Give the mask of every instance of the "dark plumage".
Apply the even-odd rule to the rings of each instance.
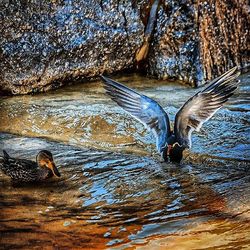
[[[234,67],[222,75],[212,81],[210,85],[203,90],[199,92],[187,101],[178,112],[175,117],[174,131],[170,130],[170,124],[168,115],[158,103],[145,95],[142,95],[131,89],[113,80],[103,76],[101,76],[107,93],[111,98],[114,101],[128,112],[135,118],[141,122],[155,134],[157,149],[164,159],[166,161],[181,162],[183,151],[187,148],[191,148],[191,135],[194,130],[198,131],[205,121],[211,118],[214,114],[233,94],[238,85],[238,81],[234,80],[241,74],[237,71],[237,67]]]
[[[46,150],[43,150],[38,153],[36,158],[36,162],[24,159],[16,159],[9,156],[7,152],[3,150],[4,155],[0,164],[0,169],[7,175],[15,182],[19,183],[24,182],[32,182],[41,181],[50,178],[54,175],[60,178],[60,174],[54,163],[52,153]]]

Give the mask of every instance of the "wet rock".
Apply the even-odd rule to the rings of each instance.
[[[7,0],[0,3],[0,91],[16,94],[34,93],[56,88],[66,83],[96,76],[102,73],[110,73],[134,67],[135,61],[143,60],[142,68],[146,69],[147,73],[160,79],[177,79],[194,86],[198,85],[219,75],[236,64],[243,68],[248,66],[249,58],[247,51],[249,28],[247,24],[248,15],[247,0],[242,0],[235,2],[223,0],[212,0],[195,2],[188,0],[177,1],[161,0],[120,1],[116,0],[72,1],[63,1],[59,0],[38,2],[29,0],[12,2]],[[158,6],[156,15],[150,11],[153,6]],[[150,27],[150,34],[147,34],[147,27]],[[149,18],[151,12],[153,18]]]
[[[148,60],[148,73],[162,79],[172,78],[181,80],[192,85],[198,85],[219,75],[235,65],[244,68],[249,64],[249,55],[247,55],[247,37],[249,37],[249,28],[247,22],[248,17],[247,8],[247,1],[243,0],[237,1],[216,0],[200,1],[196,4],[189,0],[179,1],[172,1],[166,0],[161,3],[158,13],[153,43],[150,52]]]
[[[195,10],[190,1],[181,2],[179,1],[163,1],[163,2],[159,9],[157,22],[155,32],[154,43],[150,52],[149,59],[149,66],[148,70],[150,74],[155,75],[159,78],[165,79],[170,78],[176,78],[183,81],[191,83],[195,81],[199,81],[202,79],[197,79],[200,65],[198,58],[198,51],[197,30],[195,20]]]
[[[140,19],[137,9],[133,7],[130,1],[121,2],[117,1],[68,1],[18,1],[14,3],[7,1],[0,3],[0,28],[1,32],[0,45],[0,89],[17,94],[33,93],[55,88],[61,85],[66,81],[75,80],[82,77],[91,77],[106,72],[110,73],[131,67],[133,64],[135,51],[138,49],[142,41],[144,27]]]
[[[244,0],[232,1],[222,0],[210,0],[199,3],[197,10],[198,14],[197,18],[199,35],[200,58],[203,68],[203,77],[206,79],[210,79],[214,76],[223,73],[225,69],[237,65],[244,69],[250,66],[250,57],[248,45],[249,45],[249,8],[248,1]]]

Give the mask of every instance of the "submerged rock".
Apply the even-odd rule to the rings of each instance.
[[[56,88],[68,82],[96,76],[102,73],[110,73],[134,67],[135,60],[144,60],[142,67],[149,74],[161,79],[171,78],[180,80],[192,85],[198,85],[222,73],[234,65],[246,67],[249,61],[249,57],[247,53],[247,39],[249,31],[247,24],[248,13],[246,0],[241,0],[234,3],[230,1],[211,0],[194,3],[189,0],[180,1],[158,0],[123,1],[111,0],[102,1],[58,0],[38,2],[29,1],[1,1],[0,6],[0,92],[10,92],[14,94],[34,93]],[[149,18],[152,6],[158,6],[157,13],[151,12],[151,18]],[[143,47],[145,40],[149,41],[147,47]],[[150,35],[146,32],[150,26]],[[139,54],[141,48],[145,49]]]

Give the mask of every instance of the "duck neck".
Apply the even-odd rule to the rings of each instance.
[[[171,134],[167,139],[167,141],[168,145],[172,145],[176,142],[176,138],[173,132],[171,132]]]

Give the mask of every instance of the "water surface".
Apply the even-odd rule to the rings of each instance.
[[[49,180],[39,185],[13,186],[8,178],[0,172],[0,203],[1,209],[0,220],[1,246],[5,249],[15,248],[32,249],[44,247],[64,248],[113,249],[164,249],[247,248],[250,243],[250,187],[249,162],[250,158],[249,103],[249,78],[244,76],[239,90],[226,106],[219,111],[202,129],[200,133],[194,134],[192,150],[185,153],[185,158],[181,164],[163,163],[155,149],[152,135],[105,96],[99,81],[71,86],[49,93],[32,96],[5,97],[1,99],[0,150],[5,149],[13,156],[35,160],[36,153],[42,149],[50,149],[63,177]],[[198,90],[174,83],[161,82],[136,75],[115,78],[160,102],[172,119],[180,106]]]

